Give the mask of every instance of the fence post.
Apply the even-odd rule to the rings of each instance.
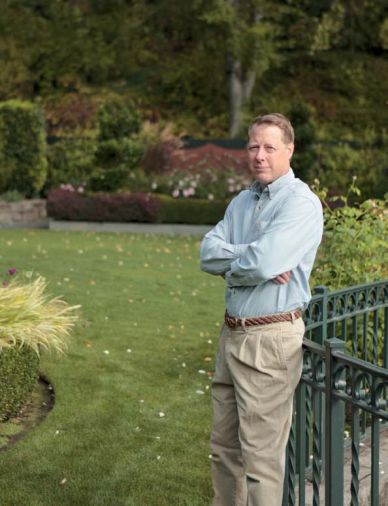
[[[321,314],[322,325],[318,327],[314,330],[313,340],[319,344],[323,345],[327,337],[327,323],[328,309],[327,305],[328,293],[328,288],[324,286],[320,285],[315,288],[315,294],[322,296],[319,306]]]
[[[335,367],[335,363],[332,354],[333,351],[345,351],[345,342],[336,338],[332,338],[325,341],[326,354],[325,365],[326,415],[325,440],[325,506],[343,506],[344,492],[344,425],[345,411],[344,402],[332,395],[334,390],[338,389],[345,388],[346,384],[340,371]]]
[[[313,340],[322,345],[327,340],[328,326],[328,302],[327,304],[329,291],[327,287],[322,285],[320,285],[315,288],[315,294],[321,295],[322,297],[320,304],[321,318],[322,322],[321,326],[316,328],[314,333]],[[320,450],[321,464],[319,472],[320,478],[324,467],[325,458],[324,435],[323,426],[325,415],[324,411],[325,395],[324,393],[320,393],[318,398],[316,398],[315,407],[315,413],[317,417],[315,421],[315,426],[317,430]]]

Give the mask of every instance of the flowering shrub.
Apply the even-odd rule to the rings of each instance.
[[[84,193],[85,189],[83,184],[78,185],[66,184],[62,184],[58,187],[62,190],[72,192]]]
[[[148,191],[170,195],[174,197],[207,199],[209,200],[230,198],[234,196],[243,189],[246,189],[251,183],[251,179],[247,174],[235,173],[228,171],[222,172],[209,168],[205,168],[199,171],[194,172],[177,170],[167,175],[154,176],[148,180]]]
[[[205,144],[200,147],[182,149],[183,142],[177,137],[172,135],[171,130],[167,128],[157,136],[154,131],[154,136],[148,134],[148,145],[145,156],[142,161],[142,169],[133,170],[129,175],[127,186],[131,191],[151,192],[175,197],[213,200],[222,199],[229,199],[250,185],[252,179],[245,149],[230,149],[221,147],[214,144]],[[155,141],[159,138],[159,143]]]

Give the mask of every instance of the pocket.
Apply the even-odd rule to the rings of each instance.
[[[283,327],[281,344],[284,363],[288,372],[290,388],[294,389],[299,381],[302,372],[303,354],[302,346],[305,326],[302,319],[298,319],[294,324],[287,324]]]
[[[265,329],[256,329],[248,331],[238,351],[238,357],[239,361],[252,368],[260,372],[273,376],[275,371],[286,370],[287,366],[282,346],[282,334],[281,329],[277,323],[275,327],[265,327]]]

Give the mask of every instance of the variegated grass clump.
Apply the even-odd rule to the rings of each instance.
[[[59,297],[51,298],[45,293],[47,286],[44,278],[40,276],[33,279],[27,275],[25,282],[21,281],[19,276],[13,279],[7,284],[0,288],[0,347],[20,346],[27,345],[38,353],[43,349],[53,349],[59,352],[65,352],[71,332],[78,317],[75,311],[81,306],[70,306]]]

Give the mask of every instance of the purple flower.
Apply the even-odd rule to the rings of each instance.
[[[8,274],[11,276],[15,275],[17,273],[17,269],[15,268],[11,268],[8,270]]]

